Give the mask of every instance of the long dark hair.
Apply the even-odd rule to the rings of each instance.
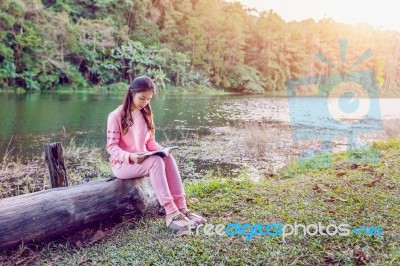
[[[130,108],[133,103],[133,99],[134,93],[138,93],[148,91],[152,91],[154,96],[156,93],[156,87],[152,79],[146,76],[142,76],[134,79],[130,84],[126,93],[123,103],[123,108],[121,116],[122,134],[123,135],[127,134],[129,127],[133,126],[133,120],[131,114]],[[152,111],[151,107],[149,102],[145,107],[141,109],[141,113],[142,113],[147,124],[148,129],[153,135],[155,132],[155,128]]]

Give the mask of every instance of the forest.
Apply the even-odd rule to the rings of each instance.
[[[285,91],[285,83],[289,79],[327,74],[347,70],[368,50],[373,55],[352,69],[374,69],[380,95],[399,96],[400,82],[400,33],[364,23],[353,25],[338,23],[329,18],[316,21],[310,19],[297,22],[287,22],[272,10],[263,12],[248,8],[237,2],[227,2],[219,0],[23,0],[1,0],[0,8],[0,90],[44,91],[64,88],[80,90],[101,86],[113,89],[113,84],[126,83],[139,75],[150,75],[162,90],[170,86],[189,87],[206,86],[235,92],[272,93]],[[345,64],[341,65],[339,39],[347,39],[348,43]]]

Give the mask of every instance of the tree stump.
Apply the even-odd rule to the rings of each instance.
[[[97,181],[75,186],[56,188],[18,196],[0,199],[0,248],[14,247],[22,242],[26,243],[47,241],[85,228],[89,226],[114,217],[123,215],[128,212],[137,211],[144,213],[153,208],[158,209],[159,205],[149,177],[124,180],[118,179]]]
[[[48,166],[49,170],[51,187],[53,188],[62,187],[68,186],[68,182],[65,165],[64,164],[63,153],[62,146],[60,142],[55,142],[57,143],[53,143],[45,145],[43,147],[45,154],[45,161]]]

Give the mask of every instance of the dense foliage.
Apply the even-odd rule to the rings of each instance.
[[[299,22],[286,22],[277,14],[272,11],[260,13],[236,3],[230,3],[219,0],[25,0],[1,0],[0,7],[0,88],[23,88],[29,90],[49,90],[65,84],[73,88],[85,88],[89,85],[107,85],[120,82],[126,82],[138,75],[146,74],[155,78],[161,87],[168,83],[179,86],[211,85],[238,91],[260,92],[285,90],[286,79],[342,71],[336,67],[341,65],[338,40],[344,38],[348,39],[345,69],[349,68],[369,48],[374,55],[358,65],[357,69],[375,69],[380,92],[384,94],[395,94],[400,86],[400,33],[366,25],[345,25],[326,19],[316,22],[311,19]],[[328,59],[332,65],[317,59],[318,52]]]

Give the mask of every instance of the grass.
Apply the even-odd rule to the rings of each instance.
[[[44,156],[25,162],[20,158],[12,158],[7,150],[0,165],[0,198],[10,197],[43,190],[50,188],[49,174],[47,166],[45,162]],[[65,164],[67,171],[67,175],[70,185],[74,185],[86,182],[95,179],[101,179],[111,177],[112,173],[105,155],[101,152],[105,148],[98,148],[87,145],[77,146],[73,139],[69,144],[65,145],[63,153]]]
[[[281,122],[270,120],[263,119],[260,121],[238,121],[234,122],[234,126],[238,129],[237,133],[241,136],[245,136],[244,144],[245,146],[245,152],[248,157],[253,157],[258,160],[262,160],[267,154],[271,154],[272,151],[275,152],[281,147],[278,143],[286,142],[285,146],[287,147],[288,138],[290,137],[289,132],[289,125]],[[296,145],[294,143],[290,143],[290,146],[294,147]],[[291,152],[287,152],[287,154],[291,154]]]
[[[268,149],[268,139],[276,135],[265,132],[272,130],[268,128],[268,125],[261,125],[257,122],[249,121],[238,122],[238,126],[242,133],[247,135],[245,142],[246,147],[247,147],[246,151],[253,152],[258,160],[264,156]]]
[[[383,237],[359,235],[339,236],[288,236],[283,241],[281,237],[256,236],[247,242],[246,236],[207,236],[203,234],[178,237],[165,229],[164,220],[151,214],[131,220],[126,220],[118,225],[118,229],[102,238],[95,234],[83,236],[81,240],[67,240],[49,243],[38,247],[23,247],[11,254],[4,254],[1,260],[5,265],[12,264],[15,258],[30,265],[400,265],[400,213],[398,209],[400,202],[400,140],[389,140],[375,143],[373,147],[380,150],[380,161],[370,162],[349,162],[347,153],[337,153],[332,158],[332,168],[307,168],[298,163],[294,163],[280,170],[274,177],[257,182],[252,182],[246,168],[235,176],[223,176],[211,172],[205,176],[203,180],[184,180],[188,203],[191,209],[206,216],[209,224],[228,224],[233,222],[255,224],[259,222],[263,224],[282,222],[288,224],[300,223],[308,225],[320,222],[324,225],[347,223],[352,228],[375,225],[383,228]],[[359,151],[357,156],[369,154],[370,150]]]
[[[124,94],[128,88],[128,84],[124,82],[113,83],[115,84],[103,85],[89,85],[85,87],[73,88],[68,85],[58,85],[55,90],[34,91],[30,91],[20,87],[16,87],[4,89],[0,88],[0,93],[13,93],[22,94],[30,92],[47,92],[61,94],[94,94],[107,93]],[[186,87],[176,86],[169,84],[164,89],[158,86],[157,93],[169,95],[186,95],[190,94],[213,95],[219,95],[238,94],[219,89],[215,87],[210,87],[198,85],[191,87]]]
[[[165,89],[159,89],[157,93],[158,93],[166,95],[194,95],[198,94],[205,95],[225,95],[234,94],[221,89],[216,88],[212,87],[208,87],[199,85],[192,87],[185,87],[168,85]]]

